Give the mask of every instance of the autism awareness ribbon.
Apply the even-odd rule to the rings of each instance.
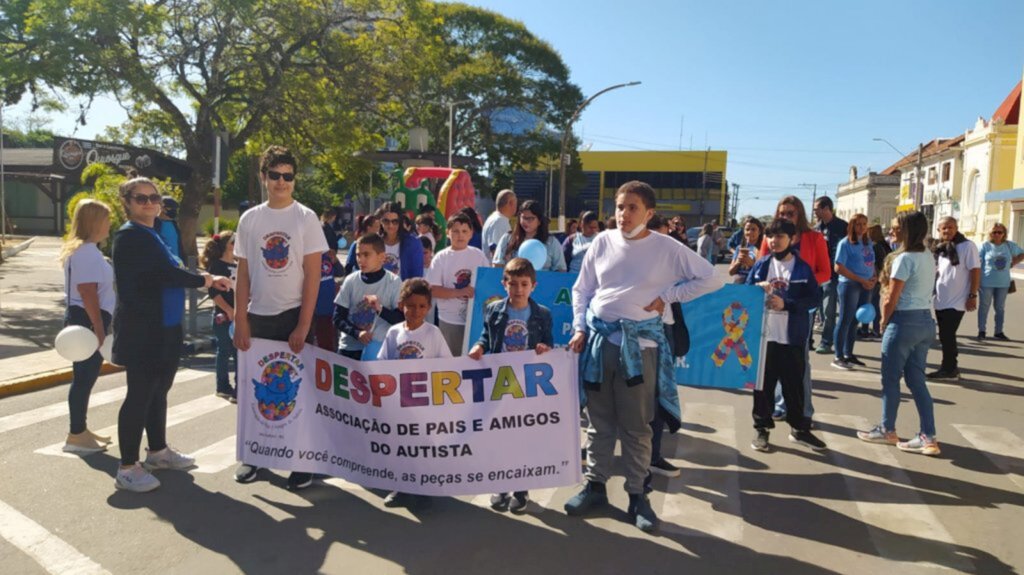
[[[753,361],[743,335],[749,320],[749,315],[746,309],[738,302],[733,302],[723,312],[722,323],[726,335],[720,342],[712,354],[712,360],[717,367],[722,367],[731,352],[735,352],[742,369],[746,372],[751,366]]]

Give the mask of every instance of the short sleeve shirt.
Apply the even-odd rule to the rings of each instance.
[[[1024,252],[1015,242],[1005,241],[998,245],[986,241],[982,247],[980,253],[982,268],[981,286],[989,288],[1009,288],[1011,280],[1011,274],[1012,260]]]
[[[429,323],[425,322],[415,330],[408,330],[403,322],[393,326],[387,331],[384,341],[378,354],[378,360],[452,358],[450,350],[439,328]]]
[[[935,285],[935,297],[934,304],[936,310],[947,309],[954,309],[965,312],[965,304],[970,292],[970,271],[981,267],[978,247],[970,240],[958,243],[956,247],[959,261],[957,265],[951,265],[949,258],[939,257],[937,262],[938,278]]]
[[[506,312],[508,317],[503,336],[502,352],[506,352],[523,351],[528,349],[528,323],[531,313],[530,306],[528,305],[522,309],[514,309],[510,305],[506,305]]]
[[[445,249],[436,254],[426,275],[426,279],[432,286],[459,289],[472,285],[478,267],[489,267],[489,263],[481,250],[473,247],[467,247],[462,250]],[[460,298],[433,298],[437,306],[439,319],[447,324],[454,325],[465,325],[467,316],[468,300]]]
[[[904,252],[895,256],[892,264],[891,279],[903,281],[904,287],[896,306],[896,311],[926,310],[931,308],[936,265],[933,254],[925,251],[920,252]]]
[[[847,238],[843,238],[838,244],[835,256],[835,263],[845,266],[850,272],[859,277],[866,280],[872,277],[875,272],[875,260],[874,247],[870,239],[864,243],[852,244]],[[845,276],[839,275],[839,282],[844,283],[853,281]]]
[[[400,241],[394,245],[389,245],[385,244],[385,256],[384,269],[400,277],[401,261],[400,257],[401,243]]]
[[[772,286],[772,294],[783,298],[787,296],[793,270],[795,266],[796,257],[792,257],[787,261],[780,261],[771,257],[766,281]],[[767,341],[783,344],[789,344],[788,335],[788,318],[789,312],[785,310],[777,311],[768,309],[767,314]]]
[[[101,310],[113,314],[116,298],[114,288],[114,277],[112,265],[104,258],[96,243],[84,243],[70,256],[65,260],[64,271],[69,306],[85,307],[81,295],[78,290],[79,285],[93,283],[97,284],[98,297]]]

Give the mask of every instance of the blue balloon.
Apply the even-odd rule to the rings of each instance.
[[[519,247],[517,255],[522,258],[529,260],[537,271],[542,270],[546,265],[548,256],[546,246],[538,240],[534,239],[527,240]]]
[[[855,315],[858,322],[865,324],[871,323],[875,319],[876,311],[872,304],[864,304],[858,308]]]
[[[342,236],[338,238],[337,243],[337,249],[342,250],[347,248],[348,247],[348,243],[346,238]]]
[[[235,332],[235,323],[231,322],[228,329],[229,335],[229,337],[233,339]]]

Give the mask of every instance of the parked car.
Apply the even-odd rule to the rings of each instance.
[[[717,262],[727,262],[731,261],[732,255],[728,247],[728,241],[733,232],[731,228],[719,227],[716,233],[717,257]],[[686,236],[688,247],[695,251],[697,250],[697,243],[703,226],[695,226],[687,229]]]

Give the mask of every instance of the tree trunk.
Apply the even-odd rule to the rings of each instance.
[[[181,232],[184,252],[184,256],[197,256],[196,236],[199,231],[198,220],[200,210],[212,188],[212,161],[207,153],[193,150],[189,150],[186,155],[186,161],[192,169],[192,173],[185,185],[179,212],[178,222]]]

